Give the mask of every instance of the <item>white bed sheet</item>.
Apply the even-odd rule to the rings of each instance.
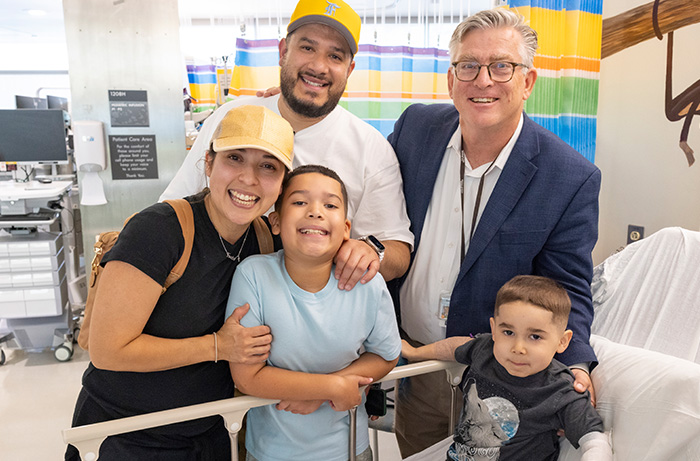
[[[619,343],[640,347],[700,363],[700,233],[676,227],[664,229],[642,240],[627,246],[623,251],[609,257],[595,268],[592,283],[593,300],[595,313],[592,329],[593,333]]]

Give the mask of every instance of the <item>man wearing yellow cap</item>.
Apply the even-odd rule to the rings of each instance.
[[[230,109],[246,104],[262,105],[283,116],[295,130],[295,166],[306,164],[320,164],[335,170],[346,184],[348,191],[348,218],[353,224],[351,238],[341,248],[336,257],[336,276],[340,288],[349,290],[359,281],[366,282],[379,271],[387,281],[402,275],[407,269],[413,240],[406,211],[399,166],[392,148],[378,131],[337,104],[355,65],[353,58],[357,51],[361,23],[359,15],[341,0],[300,0],[291,16],[287,36],[279,43],[281,94],[268,98],[242,97],[221,106],[207,119],[180,170],[162,195],[161,200],[186,196],[202,189],[207,184],[201,162],[216,127]]]

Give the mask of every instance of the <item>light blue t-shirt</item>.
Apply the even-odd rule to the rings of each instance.
[[[238,267],[233,278],[226,316],[230,316],[235,308],[248,302],[251,307],[241,323],[247,327],[264,324],[271,328],[273,340],[268,364],[279,368],[312,373],[331,373],[347,367],[365,351],[373,353],[391,361],[400,355],[401,345],[392,302],[384,280],[379,274],[366,284],[358,284],[350,291],[339,290],[335,278],[330,274],[328,284],[319,292],[313,294],[303,290],[292,281],[284,265],[283,250],[273,254],[247,257]],[[297,415],[276,409],[273,405],[251,409],[248,414],[246,434],[246,447],[259,461],[283,461],[319,459],[344,461],[348,459],[349,416],[347,412],[336,412],[326,402],[315,412],[309,415]],[[357,453],[361,453],[369,446],[367,420],[364,405],[359,405],[357,413]]]

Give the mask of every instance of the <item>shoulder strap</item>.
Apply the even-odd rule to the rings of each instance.
[[[165,200],[175,211],[182,230],[185,247],[180,259],[171,271],[166,280],[163,287],[163,292],[171,285],[177,281],[184,272],[188,264],[193,247],[194,235],[195,231],[194,226],[194,218],[192,208],[188,201],[184,199],[177,199],[173,200]]]
[[[257,217],[253,222],[254,229],[256,234],[261,255],[262,254],[266,254],[274,252],[274,245],[272,237],[270,230],[267,225],[261,217]]]

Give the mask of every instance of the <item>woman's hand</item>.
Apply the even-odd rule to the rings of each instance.
[[[217,332],[218,356],[219,360],[225,360],[231,363],[252,364],[263,362],[269,357],[272,339],[270,328],[265,325],[247,328],[242,326],[240,322],[250,308],[249,303],[236,308],[219,331]]]

